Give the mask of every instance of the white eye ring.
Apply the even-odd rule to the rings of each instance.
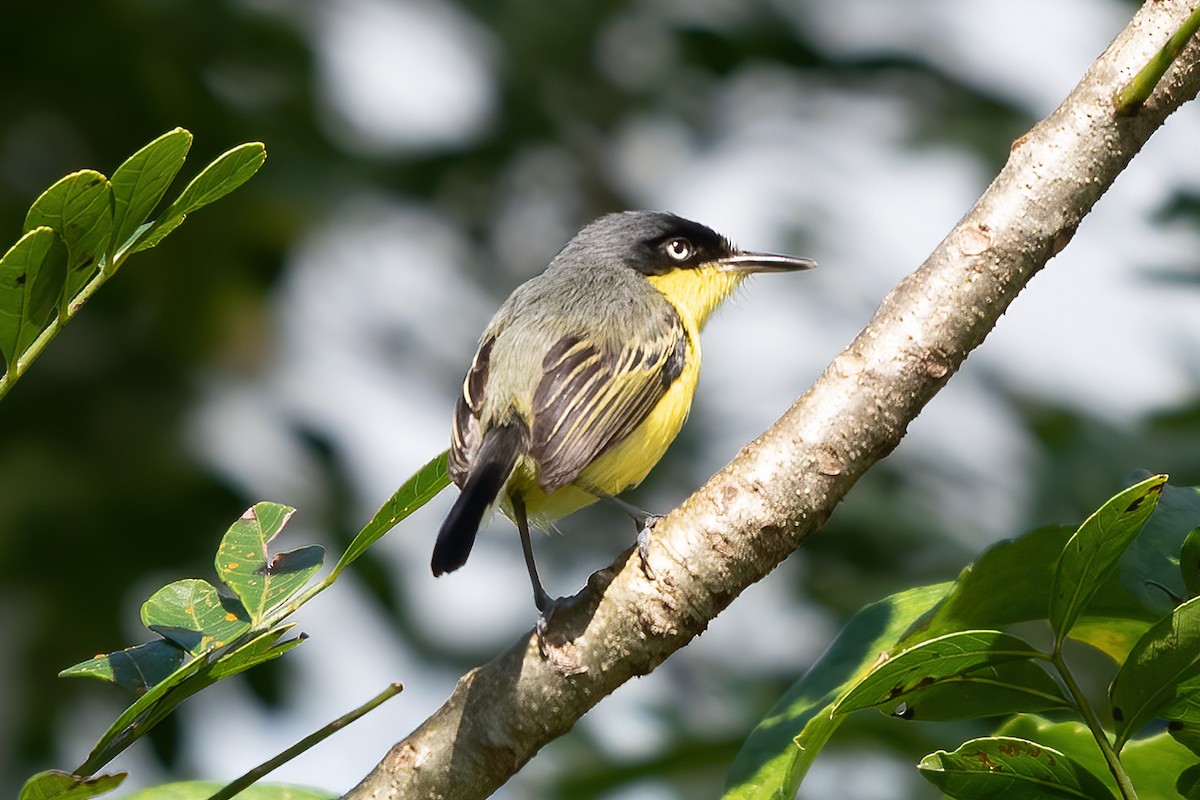
[[[693,252],[691,243],[686,238],[675,238],[668,241],[664,246],[664,250],[671,259],[682,262],[690,258]]]

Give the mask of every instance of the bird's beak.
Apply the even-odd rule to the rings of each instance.
[[[796,271],[812,269],[817,266],[815,261],[811,259],[778,254],[741,251],[731,256],[719,259],[717,263],[725,270],[736,271],[744,273]]]

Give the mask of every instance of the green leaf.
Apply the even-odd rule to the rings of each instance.
[[[904,644],[909,645],[952,631],[972,629],[995,629],[1016,623],[1047,618],[1056,560],[1075,528],[1062,526],[1050,526],[1030,531],[1013,540],[1000,542],[988,548],[975,563],[964,568],[947,598],[905,637]],[[1122,588],[1115,576],[1110,576],[1072,631],[1071,638],[1085,642],[1101,650],[1119,664],[1136,641],[1160,615],[1151,612]]]
[[[448,451],[444,451],[425,465],[402,485],[355,537],[335,566],[330,577],[332,579],[359,557],[375,542],[401,521],[427,503],[450,483],[447,468]]]
[[[251,621],[257,625],[267,612],[289,598],[305,585],[322,564],[324,549],[319,546],[310,546],[277,555],[271,560],[268,556],[268,546],[294,513],[294,508],[275,503],[261,502],[246,511],[244,515],[228,529],[218,549],[215,561],[216,570],[221,579],[239,598],[247,610]]]
[[[1195,756],[1200,756],[1200,722],[1180,722],[1174,721],[1167,726],[1167,731],[1173,739],[1191,751]]]
[[[1180,555],[1189,533],[1200,525],[1200,492],[1194,487],[1181,487],[1166,485],[1152,514],[1120,560],[1118,571],[1122,585],[1134,596],[1160,616],[1167,614],[1180,602],[1190,596],[1181,571]],[[1200,564],[1193,564],[1194,569],[1200,572]]]
[[[1020,798],[1024,800],[1060,800],[1066,798],[1082,800],[1097,800],[1114,796],[1098,777],[1063,753],[1029,740],[1011,737],[987,737],[966,742],[951,754],[942,750],[927,756],[917,765],[921,775],[952,797],[970,798],[977,800]]]
[[[226,645],[251,627],[245,611],[236,601],[221,596],[215,587],[203,580],[189,579],[172,583],[155,592],[141,607],[142,624],[195,655]]]
[[[112,240],[117,248],[122,248],[149,216],[162,197],[184,163],[192,142],[192,134],[185,129],[175,128],[141,148],[118,168],[111,179],[114,205],[114,234]]]
[[[19,795],[19,800],[84,800],[113,790],[123,782],[128,773],[120,773],[83,777],[58,770],[49,770],[37,774],[26,781]]]
[[[288,624],[268,630],[219,658],[206,670],[205,675],[209,682],[215,682],[240,673],[260,664],[273,660],[304,641],[304,635],[282,641],[278,640],[295,626]]]
[[[1177,793],[1187,800],[1200,800],[1200,763],[1184,770],[1180,773],[1175,786]]]
[[[50,321],[62,295],[67,272],[67,249],[53,228],[42,226],[29,231],[0,259],[0,353],[4,357],[8,370],[12,370],[17,360],[38,337]]]
[[[1196,756],[1165,733],[1132,741],[1122,751],[1120,759],[1138,792],[1140,800],[1175,799],[1175,778],[1186,768],[1196,763]],[[1105,760],[1090,732],[1084,724],[1076,722],[1053,723],[1034,715],[1019,715],[1001,726],[996,734],[1030,739],[1063,752],[1101,778],[1111,791],[1116,792],[1117,787],[1107,768]]]
[[[992,666],[1008,661],[1036,658],[1043,655],[1021,638],[999,631],[978,630],[954,632],[920,643],[897,654],[879,664],[834,704],[833,713],[842,714],[861,709],[896,703],[910,693],[939,683],[985,666]]]
[[[1071,639],[1087,643],[1108,655],[1117,664],[1123,663],[1128,653],[1150,626],[1152,622],[1124,617],[1107,617],[1094,615],[1099,601],[1098,597],[1093,602],[1089,611],[1079,619],[1069,635]],[[1111,577],[1104,585],[1116,584]]]
[[[218,658],[212,654],[192,659],[150,688],[122,713],[103,734],[85,761],[75,772],[79,774],[88,774],[98,769],[163,720],[183,701],[219,680],[275,658],[303,641],[300,637],[281,642],[277,640],[292,627],[286,625],[266,631],[243,643],[237,644]]]
[[[1028,661],[1015,661],[985,667],[947,678],[927,687],[915,690],[905,695],[901,708],[892,713],[906,720],[937,721],[970,719],[1060,708],[1071,708],[1073,704],[1064,697],[1058,684],[1039,663]]]
[[[843,718],[834,718],[828,711],[834,700],[870,670],[881,654],[889,651],[911,625],[945,596],[951,585],[939,584],[898,593],[863,608],[848,622],[828,649],[801,680],[795,683],[747,738],[732,764],[724,800],[753,800],[794,796],[809,766]]]
[[[240,186],[256,173],[265,161],[266,156],[264,144],[257,142],[241,144],[226,152],[206,167],[188,185],[181,194],[139,237],[128,251],[135,252],[153,247],[178,226],[188,214],[222,197]]]
[[[1179,560],[1180,576],[1188,598],[1200,596],[1200,526],[1188,533],[1181,547]]]
[[[1086,520],[1068,542],[1057,563],[1050,598],[1049,617],[1059,645],[1063,641],[1106,579],[1113,573],[1121,556],[1153,511],[1165,480],[1166,475],[1157,475],[1142,481],[1112,498]]]
[[[140,790],[125,796],[122,800],[205,800],[223,787],[222,783],[210,781],[189,781],[165,784]],[[335,793],[304,787],[257,783],[237,794],[237,800],[332,800],[339,796]]]
[[[104,175],[93,170],[83,170],[66,176],[47,189],[34,203],[26,217],[25,231],[44,226],[54,229],[65,243],[68,254],[68,266],[64,301],[68,301],[78,293],[97,270],[107,251],[113,228],[113,201],[110,183]]]
[[[1112,716],[1116,723],[1117,749],[1134,733],[1156,716],[1170,716],[1170,708],[1178,704],[1182,709],[1195,700],[1196,693],[1200,688],[1200,649],[1200,597],[1180,606],[1168,617],[1151,627],[1135,646],[1113,680],[1109,694]],[[1184,686],[1191,680],[1192,686]]]
[[[913,643],[954,631],[969,629],[997,628],[1014,623],[1046,618],[1054,563],[1074,529],[1064,526],[1050,526],[1030,531],[1013,540],[1001,541],[990,547],[972,564],[962,571],[945,600],[905,638],[906,643]]]
[[[184,650],[172,642],[161,639],[152,641],[78,663],[60,672],[58,677],[93,677],[112,682],[139,693],[155,685],[179,668],[184,658]]]
[[[122,712],[100,738],[83,764],[74,771],[78,774],[92,774],[169,714],[173,708],[204,686],[193,684],[184,688],[196,687],[191,692],[181,689],[188,681],[205,667],[205,659],[192,659],[153,686]]]

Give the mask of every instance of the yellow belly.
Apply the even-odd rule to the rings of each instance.
[[[584,468],[574,483],[549,493],[542,491],[536,481],[537,465],[527,457],[518,462],[501,497],[501,511],[511,518],[512,510],[507,498],[510,493],[517,492],[524,498],[529,522],[545,529],[551,522],[597,501],[596,492],[615,496],[639,484],[662,457],[686,421],[698,381],[701,360],[699,333],[710,313],[740,282],[743,275],[708,269],[682,270],[647,278],[675,306],[685,327],[688,345],[683,370],[642,424],[623,440]]]
[[[615,496],[638,485],[661,459],[678,434],[688,415],[699,376],[700,354],[698,348],[690,345],[682,372],[648,416],[631,434],[584,468],[574,483],[548,493],[538,488],[536,480],[536,465],[527,457],[517,464],[502,496],[501,510],[511,518],[512,512],[506,496],[515,491],[523,497],[530,523],[544,529],[552,522],[597,501],[596,493]]]

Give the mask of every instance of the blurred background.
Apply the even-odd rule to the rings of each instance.
[[[193,216],[160,247],[131,259],[0,405],[0,789],[12,794],[35,769],[74,767],[128,699],[117,687],[54,677],[63,666],[146,639],[137,608],[160,585],[184,577],[208,577],[220,534],[252,502],[266,498],[299,507],[282,545],[321,542],[336,552],[405,478],[448,444],[450,410],[479,332],[507,292],[540,269],[581,225],[610,210],[656,207],[705,222],[744,246],[816,257],[817,272],[757,279],[708,326],[701,393],[679,442],[632,500],[655,510],[669,510],[784,410],[866,322],[889,287],[918,265],[1002,167],[1012,141],[1054,108],[1138,7],[1118,0],[810,0],[565,0],[95,0],[1,5],[0,240],[15,242],[27,207],[57,177],[88,166],[109,174],[138,147],[178,124],[197,136],[183,180],[225,149],[252,139],[267,143],[268,163],[245,188]],[[653,675],[627,685],[536,758],[498,798],[716,798],[741,739],[859,606],[906,587],[950,578],[989,543],[1040,523],[1076,521],[1108,497],[1135,467],[1169,472],[1177,485],[1200,484],[1200,160],[1200,108],[1191,104],[1169,121],[911,430],[902,446],[858,485],[821,533]],[[398,528],[297,619],[312,639],[285,659],[206,693],[114,765],[134,772],[126,788],[177,778],[231,779],[397,679],[406,693],[271,777],[344,792],[447,696],[459,674],[504,649],[534,623],[534,611],[513,526],[497,518],[464,571],[434,581],[427,568],[436,527],[452,499],[449,491]],[[972,725],[919,725],[868,714],[843,726],[801,790],[804,798],[937,797],[911,767],[922,754],[972,735]],[[633,541],[628,521],[602,509],[578,514],[536,545],[550,592],[568,595]]]

